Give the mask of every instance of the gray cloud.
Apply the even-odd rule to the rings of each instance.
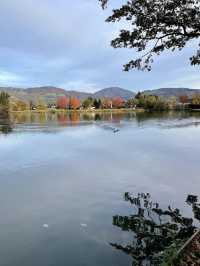
[[[200,68],[192,68],[189,64],[188,59],[192,51],[192,47],[189,47],[182,52],[177,54],[166,54],[156,61],[152,72],[148,73],[144,72],[133,71],[126,73],[122,71],[122,65],[135,55],[135,51],[121,50],[115,50],[110,47],[109,43],[111,39],[116,33],[119,27],[118,25],[104,23],[104,21],[110,10],[102,11],[97,1],[91,0],[78,0],[72,1],[60,0],[56,1],[50,0],[0,0],[0,23],[1,27],[0,48],[0,85],[27,86],[50,85],[61,86],[67,89],[72,89],[93,91],[106,86],[116,85],[133,90],[162,87],[166,85],[185,86],[197,88],[200,84],[199,76],[198,72]]]

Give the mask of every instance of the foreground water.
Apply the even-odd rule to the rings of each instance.
[[[124,192],[147,192],[164,207],[169,205],[180,208],[187,215],[191,214],[184,203],[188,193],[200,195],[200,167],[199,163],[200,145],[199,139],[200,133],[200,116],[188,114],[136,114],[132,113],[122,114],[105,113],[101,114],[83,114],[73,113],[69,115],[61,114],[14,114],[9,118],[2,118],[0,124],[1,131],[0,138],[0,265],[5,266],[84,266],[117,266],[132,265],[131,257],[113,248],[110,243],[128,244],[132,242],[132,235],[128,232],[122,231],[112,225],[112,217],[117,214],[124,215],[130,215],[131,211],[130,207],[123,199]]]

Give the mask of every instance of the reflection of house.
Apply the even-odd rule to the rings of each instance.
[[[48,108],[51,109],[56,109],[57,108],[56,104],[48,104]]]

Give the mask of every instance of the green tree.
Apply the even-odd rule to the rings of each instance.
[[[87,109],[88,108],[92,107],[93,105],[93,99],[90,97],[86,98],[88,99],[83,100],[82,104],[83,108]]]
[[[101,101],[101,99],[95,99],[94,101],[94,105],[95,109],[100,109],[102,104]]]
[[[137,98],[130,98],[132,99],[128,99],[126,103],[126,107],[129,108],[135,108],[133,107],[137,106],[138,102]]]
[[[192,100],[192,104],[196,105],[200,105],[200,94],[195,94],[194,96],[193,94]]]
[[[168,105],[166,101],[162,98],[155,95],[148,95],[143,93],[139,93],[137,96],[138,103],[138,107],[140,107],[148,110],[157,111],[163,111],[168,109]]]
[[[167,50],[182,50],[187,44],[193,40],[198,40],[200,36],[200,0],[131,0],[131,1],[123,0],[124,4],[118,8],[113,10],[112,15],[108,17],[106,21],[115,23],[120,21],[125,20],[124,27],[120,31],[118,37],[111,41],[111,45],[115,48],[133,48],[141,55],[137,58],[135,58],[124,65],[124,70],[127,71],[134,68],[141,70],[151,70],[151,66],[153,62],[154,56],[157,56]],[[194,54],[190,59],[191,65],[196,65],[200,64],[200,50],[197,45],[196,51],[194,47]],[[100,0],[104,9],[109,0]]]
[[[140,98],[142,95],[142,93],[140,91],[135,95],[135,99],[140,99]]]
[[[9,105],[9,97],[10,97],[8,93],[4,92],[1,92],[0,95],[0,105],[4,107],[8,107]]]

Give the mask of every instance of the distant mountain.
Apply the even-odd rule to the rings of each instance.
[[[7,91],[11,95],[11,99],[15,100],[18,99],[27,102],[31,101],[36,102],[40,99],[46,103],[55,103],[58,97],[63,96],[72,97],[76,97],[81,100],[88,98],[86,97],[99,98],[113,98],[119,96],[126,100],[135,96],[134,92],[118,87],[109,87],[98,91],[94,93],[90,93],[70,90],[66,90],[59,88],[51,86],[45,86],[43,87],[25,88],[5,87],[0,87],[0,91]],[[191,89],[187,88],[161,88],[159,89],[142,91],[146,94],[151,94],[163,97],[168,98],[172,96],[178,97],[182,95],[186,95],[191,98],[193,94],[198,93],[200,94],[200,90]]]
[[[95,93],[94,92],[94,97],[99,98],[113,98],[117,96],[119,96],[126,100],[130,98],[133,98],[135,95],[135,93],[131,91],[127,90],[117,87],[108,87],[110,88],[106,88],[99,91]]]
[[[119,96],[126,100],[132,97],[134,97],[134,93],[128,90],[123,89],[118,87],[112,87],[100,90],[94,93],[80,92],[81,91],[66,90],[59,88],[51,86],[45,86],[43,87],[37,87],[22,89],[23,88],[5,87],[0,87],[0,91],[6,91],[10,94],[13,99],[19,99],[26,102],[30,101],[34,101],[34,102],[40,99],[47,103],[55,102],[58,97],[63,96],[72,97],[76,97],[81,100],[85,99],[89,97],[96,98],[113,98]]]
[[[162,97],[168,98],[172,96],[178,97],[182,95],[187,95],[188,97],[192,97],[192,95],[196,93],[200,93],[200,90],[195,89],[183,88],[159,88],[161,89],[149,90],[144,91],[145,94],[149,94],[156,95]]]
[[[29,92],[27,93],[38,97],[39,96],[43,98],[47,101],[50,99],[52,100],[60,96],[75,97],[76,97],[81,100],[86,98],[88,97],[92,97],[92,94],[84,92],[69,90],[68,91],[60,88],[49,86],[44,86],[46,87],[42,87],[28,88],[23,91]]]

